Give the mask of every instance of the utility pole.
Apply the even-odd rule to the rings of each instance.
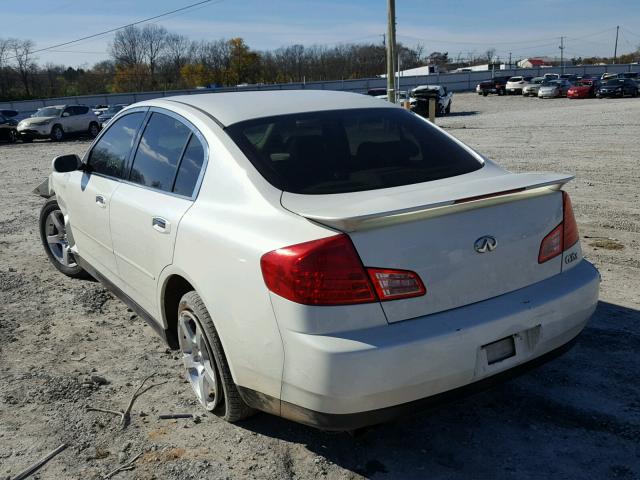
[[[614,55],[613,64],[616,64],[617,58],[617,52],[618,40],[619,30],[619,26],[617,26],[616,29],[616,37],[615,42]]]
[[[509,69],[511,69],[512,61],[512,52],[509,52]]]
[[[388,21],[387,44],[387,98],[389,102],[395,103],[396,99],[394,86],[395,74],[395,61],[396,57],[395,53],[396,47],[395,18],[395,0],[388,0]]]
[[[560,38],[560,47],[559,45],[560,53],[560,59],[561,69],[561,73],[564,74],[564,53],[563,55],[564,49],[564,38],[562,35]]]

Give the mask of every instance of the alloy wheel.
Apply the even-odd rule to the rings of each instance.
[[[195,315],[190,310],[184,310],[179,313],[178,326],[179,343],[182,354],[187,379],[191,385],[199,401],[206,410],[213,411],[219,403],[220,392],[217,372],[212,355],[210,354],[206,339],[201,327]]]
[[[70,251],[70,246],[68,241],[64,219],[62,211],[58,209],[50,212],[46,219],[45,228],[46,236],[48,247],[54,258],[61,264],[66,267],[75,267],[76,263],[72,253]]]

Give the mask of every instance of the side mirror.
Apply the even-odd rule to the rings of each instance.
[[[82,162],[79,156],[75,154],[68,154],[55,157],[52,162],[52,167],[55,172],[60,173],[65,173],[75,171],[81,169],[82,165]]]

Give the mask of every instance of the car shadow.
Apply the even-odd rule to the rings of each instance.
[[[480,112],[476,111],[454,111],[456,112],[451,112],[444,117],[460,117],[477,115]]]
[[[633,454],[640,438],[640,345],[640,311],[601,301],[595,313],[573,349],[561,357],[523,375],[489,390],[366,430],[353,433],[327,433],[269,415],[258,415],[239,424],[241,428],[290,443],[301,444],[317,456],[312,467],[321,471],[333,464],[364,478],[438,479],[463,478],[585,478],[586,471],[588,478],[636,478],[640,473],[640,458]]]

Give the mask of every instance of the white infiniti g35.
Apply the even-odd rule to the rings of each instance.
[[[552,358],[570,346],[596,308],[599,286],[599,273],[583,256],[569,196],[560,188],[573,177],[559,174],[511,174],[412,112],[364,95],[325,91],[269,91],[178,96],[146,101],[124,108],[101,133],[82,159],[72,154],[55,158],[51,177],[36,190],[48,199],[39,218],[44,249],[55,267],[71,277],[95,276],[150,323],[173,348],[180,348],[187,376],[202,406],[229,421],[238,421],[258,409],[323,429],[346,430],[384,421],[404,412],[481,387]]]

